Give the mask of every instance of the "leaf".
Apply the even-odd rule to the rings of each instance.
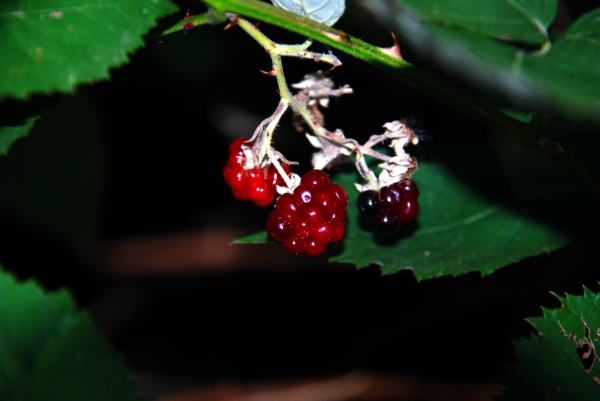
[[[0,269],[0,400],[40,400],[57,401],[66,399],[76,401],[135,400],[135,386],[122,359],[112,353],[110,347],[87,314],[75,310],[70,296],[65,289],[48,295],[33,281],[19,283],[9,274]]]
[[[102,201],[105,182],[104,155],[105,147],[98,109],[87,89],[82,89],[77,96],[64,96],[54,108],[44,111],[25,141],[17,141],[10,149],[8,157],[0,157],[0,215],[17,225],[24,225],[56,240],[83,256],[92,249],[101,220]]]
[[[270,239],[266,231],[261,231],[263,232],[260,232],[243,237],[234,240],[233,243],[236,244],[258,244],[265,243],[270,241]]]
[[[359,268],[374,264],[380,265],[383,274],[390,274],[409,268],[419,280],[448,275],[458,275],[473,271],[489,274],[506,265],[543,252],[548,252],[564,245],[581,226],[592,218],[586,203],[578,201],[572,192],[577,189],[569,185],[570,181],[554,172],[554,167],[541,158],[526,152],[478,146],[437,146],[428,144],[419,157],[419,169],[413,178],[420,188],[420,211],[414,222],[402,228],[395,234],[374,234],[370,220],[359,216],[355,206],[358,195],[352,184],[358,180],[356,174],[347,173],[334,176],[348,191],[349,201],[346,235],[342,242],[329,248],[330,260],[357,264]],[[255,243],[262,237],[258,234],[249,241],[247,237],[241,240]]]
[[[308,17],[318,22],[331,26],[341,17],[345,9],[345,0],[272,0],[273,4],[277,6],[300,15]]]
[[[549,39],[546,30],[555,17],[557,9],[557,0],[544,0],[540,1],[524,0],[505,1],[507,0],[468,1],[412,0],[399,0],[401,4],[416,12],[422,21],[432,22],[449,27],[461,27],[474,33],[487,35],[510,41],[520,41],[528,43],[541,45]]]
[[[528,129],[527,125],[515,124],[516,120],[508,118],[492,104],[461,91],[446,81],[408,63],[397,54],[397,48],[382,48],[367,43],[340,30],[328,27],[299,15],[258,0],[205,0],[203,1],[221,13],[232,12],[272,24],[299,34],[363,60],[388,72],[437,97],[460,110],[514,138],[528,135]],[[384,4],[379,1],[367,4]]]
[[[518,360],[501,379],[506,388],[497,400],[593,400],[600,399],[600,357],[597,353],[600,348],[600,297],[585,287],[583,296],[568,295],[564,298],[556,296],[562,301],[562,307],[554,310],[543,309],[543,316],[529,320],[537,332],[530,338],[515,342]]]
[[[10,146],[14,141],[20,137],[27,135],[27,134],[33,126],[38,117],[38,116],[27,119],[22,125],[16,126],[8,126],[0,127],[0,154],[6,155]]]
[[[6,0],[0,3],[0,96],[12,96],[20,98],[31,93],[71,90],[79,84],[107,78],[109,69],[127,61],[127,54],[143,44],[142,36],[155,24],[155,19],[177,10],[174,4],[166,0],[34,0],[28,1]]]
[[[544,44],[533,32],[533,27],[537,26],[539,34],[546,29],[555,13],[555,1],[515,1],[506,3],[518,5],[524,17],[515,21],[502,14],[487,29],[484,25],[497,2],[478,2],[474,0],[460,0],[449,3],[443,0],[429,0],[427,4],[439,10],[436,20],[431,17],[432,11],[424,11],[414,0],[388,1],[364,3],[377,15],[391,24],[416,51],[433,60],[443,67],[471,82],[477,89],[489,93],[501,94],[522,109],[537,109],[546,108],[570,118],[587,118],[600,121],[600,40],[596,34],[600,28],[600,9],[593,11],[577,20],[564,36],[553,43]],[[447,9],[451,3],[453,7],[477,10],[483,15],[481,19],[472,14],[470,19],[459,20]],[[514,40],[532,43],[542,46],[528,50],[509,41]],[[412,8],[409,13],[402,5]]]

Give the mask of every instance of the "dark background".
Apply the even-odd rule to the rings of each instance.
[[[164,237],[219,230],[236,235],[261,231],[269,211],[233,199],[222,180],[221,169],[227,157],[227,145],[236,135],[250,136],[259,121],[273,113],[278,101],[275,80],[258,72],[271,69],[266,53],[237,27],[223,32],[223,26],[205,26],[166,37],[148,35],[147,46],[130,56],[130,63],[112,71],[110,80],[78,88],[74,94],[30,99],[44,107],[43,118],[27,138],[19,140],[0,162],[1,197],[0,202],[0,261],[22,278],[35,276],[49,289],[68,286],[82,307],[88,308],[108,338],[142,377],[186,378],[199,385],[224,380],[266,380],[341,374],[354,371],[409,373],[438,378],[492,380],[514,357],[511,341],[531,332],[523,318],[540,314],[539,306],[556,307],[560,304],[549,292],[581,294],[583,284],[598,291],[598,227],[588,227],[574,242],[557,252],[524,260],[483,278],[477,273],[417,282],[410,271],[382,277],[376,266],[356,271],[352,265],[326,265],[325,260],[288,256],[272,245],[252,246],[255,256],[228,268],[205,271],[201,257],[197,269],[180,270],[166,262],[156,271],[128,270],[126,261],[113,269],[105,256],[112,245],[133,238]],[[381,124],[414,113],[422,114],[434,142],[486,142],[495,139],[485,126],[415,88],[353,57],[337,52],[344,65],[330,72],[337,84],[350,84],[356,93],[334,102],[326,113],[327,125],[361,141],[380,131]],[[373,44],[391,46],[390,32],[351,0],[346,13],[336,27]],[[276,147],[290,159],[307,164],[312,148],[293,131],[288,115],[276,133]],[[305,73],[328,68],[308,61],[284,60],[288,83],[299,82]],[[263,23],[261,30],[278,42],[300,43],[303,38]],[[588,1],[566,2],[571,19],[599,5]],[[436,73],[436,69],[403,47],[404,58]],[[204,11],[200,3],[179,1],[183,13]],[[18,102],[6,101],[2,107],[19,107]],[[318,51],[330,50],[317,44]]]

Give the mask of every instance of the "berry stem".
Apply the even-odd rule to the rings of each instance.
[[[377,178],[373,172],[368,166],[365,160],[364,156],[361,152],[357,152],[356,160],[355,162],[357,170],[362,177],[369,182],[369,183],[374,189],[378,189],[379,186]]]
[[[285,56],[302,58],[331,64],[334,68],[342,64],[333,54],[321,54],[307,50],[312,43],[310,39],[299,45],[288,45],[275,43],[259,31],[257,26],[234,14],[226,14],[232,24],[237,24],[265,49],[270,56],[272,63],[272,70],[265,74],[276,77],[280,98],[280,102],[274,114],[261,122],[255,131],[251,139],[254,143],[252,150],[257,164],[273,163],[281,174],[288,187],[292,189],[292,183],[277,161],[279,155],[271,149],[272,137],[281,117],[289,106],[301,117],[323,145],[324,140],[339,148],[344,148],[355,154],[357,170],[364,179],[368,181],[371,187],[378,188],[380,183],[365,161],[365,155],[378,159],[390,165],[402,162],[409,166],[404,175],[408,179],[416,169],[416,162],[405,155],[388,156],[376,151],[372,147],[386,140],[406,138],[405,144],[415,135],[411,130],[399,122],[401,129],[393,131],[388,130],[385,134],[373,136],[362,146],[354,139],[346,138],[340,129],[334,132],[328,131],[309,109],[309,101],[314,98],[301,91],[296,95],[292,95],[286,81],[281,57]],[[346,86],[335,91],[335,96],[352,92],[351,88]]]
[[[265,160],[265,156],[269,155],[271,148],[272,137],[275,129],[278,125],[279,121],[289,106],[289,103],[286,99],[282,98],[275,111],[274,114],[261,122],[255,131],[250,141],[253,141],[252,153],[255,155],[255,161],[257,165],[262,165]]]
[[[269,149],[268,154],[269,157],[272,163],[279,173],[284,181],[287,187],[291,189],[294,186],[292,181],[279,162],[278,158],[274,153],[272,149]]]
[[[341,65],[339,59],[331,54],[320,54],[306,50],[313,43],[310,39],[299,45],[287,45],[275,43],[259,31],[257,27],[248,21],[233,14],[228,14],[229,21],[238,25],[246,32],[269,53],[272,63],[272,71],[268,74],[276,77],[281,100],[274,114],[262,122],[255,131],[252,138],[254,142],[253,149],[257,157],[257,162],[261,163],[266,155],[272,154],[270,152],[273,133],[281,117],[290,105],[294,111],[301,115],[314,130],[322,127],[315,123],[313,124],[314,118],[307,108],[306,103],[296,100],[289,89],[285,77],[281,57],[285,56],[296,57],[329,63],[335,67]],[[314,132],[321,136],[325,136],[320,129]]]

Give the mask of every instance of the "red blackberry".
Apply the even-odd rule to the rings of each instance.
[[[345,231],[346,208],[348,201],[347,193],[340,185],[330,183],[328,175],[320,170],[310,170],[301,179],[301,184],[295,189],[293,193],[280,196],[267,221],[266,230],[269,236],[274,240],[283,244],[284,248],[290,252],[314,255],[322,253],[326,249],[328,242],[337,242],[343,238]]]
[[[222,172],[226,183],[231,187],[234,197],[241,200],[252,200],[257,206],[266,206],[274,201],[276,193],[276,186],[284,184],[283,179],[275,167],[271,165],[262,169],[254,168],[248,170],[244,169],[246,162],[246,157],[243,151],[242,146],[249,140],[246,138],[238,138],[229,145],[229,149],[230,155]],[[284,164],[282,166],[286,173],[290,173],[288,166]]]
[[[373,217],[373,224],[376,231],[385,233],[394,231],[399,227],[412,220],[419,210],[419,205],[417,200],[419,196],[419,191],[416,183],[409,180],[404,181],[381,188],[380,191],[368,190],[361,193],[358,198],[357,204],[360,215],[369,217]]]

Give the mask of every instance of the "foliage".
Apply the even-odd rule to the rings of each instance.
[[[113,353],[87,313],[76,311],[68,291],[64,289],[49,295],[33,281],[19,282],[6,272],[0,269],[0,398],[4,400],[94,400],[135,400],[135,386],[122,359]]]
[[[548,109],[571,117],[598,119],[600,115],[600,41],[598,37],[598,9],[582,16],[570,26],[566,32],[555,40],[551,40],[547,30],[556,16],[556,1],[475,2],[463,1],[449,3],[442,0],[418,1],[405,0],[399,1],[368,2],[369,6],[382,18],[389,20],[391,24],[418,51],[475,83],[482,90],[492,90],[507,97],[522,109]],[[415,13],[403,12],[401,7],[406,7]]]
[[[525,257],[556,249],[566,243],[589,216],[584,213],[574,216],[584,209],[571,207],[565,215],[563,204],[575,187],[562,187],[569,179],[551,175],[554,167],[529,152],[522,152],[518,158],[509,152],[498,151],[499,157],[490,157],[483,149],[455,148],[451,147],[435,150],[428,144],[422,152],[433,153],[425,160],[434,160],[434,167],[423,161],[415,180],[424,186],[423,205],[416,226],[408,226],[396,237],[374,235],[370,226],[360,223],[356,211],[350,209],[345,242],[332,255],[331,260],[353,263],[361,267],[374,263],[380,265],[385,275],[404,269],[412,269],[419,280],[449,274],[457,275],[476,270],[486,274]],[[547,28],[556,14],[556,7],[542,2],[526,7],[491,1],[471,9],[469,1],[451,5],[451,14],[446,2],[424,2],[406,2],[421,18],[412,20],[412,25],[421,25],[433,21],[444,27],[459,26],[470,35],[484,38],[487,42],[511,48],[513,52],[522,51],[510,43],[500,44],[495,37],[518,43],[528,42],[540,47],[550,47]],[[414,18],[393,2],[369,2],[368,6],[381,15]],[[541,136],[528,137],[509,128],[502,132],[538,146]],[[366,49],[362,45],[352,53],[368,61],[380,49]],[[341,179],[351,195],[351,205],[356,197],[351,178]],[[258,234],[237,241],[255,243],[267,240],[264,235]],[[450,65],[456,55],[440,51],[443,65]],[[409,31],[410,41],[427,40],[421,32]],[[493,78],[496,71],[485,64],[479,71]],[[296,27],[284,13],[280,24],[291,29]],[[549,94],[535,104],[537,109],[553,101]],[[315,25],[310,32],[317,38],[319,33],[332,30]],[[514,65],[504,65],[503,76],[514,74]],[[463,73],[471,77],[478,74],[461,65]],[[456,45],[468,53],[463,47],[470,41],[458,41]],[[476,62],[463,61],[471,68],[478,68]],[[506,91],[510,84],[502,81],[501,89]],[[537,148],[547,154],[549,145]],[[528,129],[539,129],[535,120]],[[518,122],[505,115],[503,120],[514,120],[506,126]],[[487,123],[498,129],[493,120],[488,118]],[[566,77],[563,81],[566,91],[569,81]],[[352,38],[350,42],[357,46],[360,42]],[[514,98],[517,103],[529,97]],[[257,3],[256,13],[263,11]],[[479,101],[477,108],[487,107]],[[486,52],[473,52],[484,57]],[[559,95],[560,102],[567,98]],[[566,107],[563,103],[553,107]],[[482,172],[479,178],[475,170]],[[461,196],[449,196],[450,192]],[[450,15],[446,19],[438,16]]]
[[[531,338],[521,340],[515,343],[517,350],[519,361],[510,367],[502,381],[506,388],[499,400],[539,400],[543,399],[556,400],[571,400],[596,399],[600,398],[600,358],[597,353],[600,342],[600,296],[585,287],[583,296],[574,296],[558,297],[562,303],[562,307],[554,310],[543,309],[543,317],[534,318],[529,321],[537,331]]]
[[[0,128],[0,152],[4,155],[7,153],[8,149],[13,142],[17,139],[27,134],[32,127],[35,122],[37,118],[35,117],[31,117],[24,122],[24,124],[16,126],[4,126]]]
[[[478,96],[468,94],[438,76],[416,67],[400,57],[399,47],[377,47],[330,26],[340,17],[344,1],[315,1],[334,16],[306,18],[297,10],[298,1],[274,1],[292,11],[254,0],[205,0],[210,12],[179,21],[163,33],[172,33],[196,26],[223,22],[227,11],[290,30],[328,46],[336,52],[355,56],[445,101],[496,131],[499,139],[486,145],[424,144],[409,152],[419,157],[420,169],[414,178],[421,188],[421,213],[396,236],[376,235],[351,206],[345,240],[330,250],[330,260],[353,263],[360,267],[378,263],[384,275],[410,268],[418,280],[477,271],[487,275],[508,264],[561,247],[597,219],[598,182],[596,131],[600,122],[600,8],[582,16],[563,33],[549,30],[557,12],[557,1],[393,0],[365,1],[363,5],[399,35],[402,46],[407,45],[424,59],[470,86]],[[0,4],[0,99],[14,101],[17,108],[29,108],[37,96],[71,92],[80,86],[110,77],[110,70],[127,62],[129,54],[144,44],[144,37],[159,19],[178,10],[169,0],[36,0],[27,2],[8,0]],[[114,357],[86,314],[76,313],[66,291],[47,296],[33,283],[20,284],[4,272],[0,276],[0,360],[0,395],[7,399],[60,399],[66,388],[81,399],[130,399],[134,393],[121,359]],[[55,153],[45,151],[47,142],[23,141],[10,150],[11,143],[31,132],[44,134],[52,124],[52,116],[38,121],[37,113],[7,119],[12,112],[3,102],[0,107],[0,179],[2,211],[73,243],[90,241],[98,227],[85,216],[98,213],[101,202],[96,143],[88,143],[78,155],[90,170],[45,169],[44,158],[71,156],[68,145]],[[597,354],[587,370],[576,351],[586,345],[588,351],[598,345],[598,297],[586,289],[583,297],[561,297],[564,307],[530,320],[538,335],[516,343],[520,359],[506,378],[505,398],[593,399],[599,391]],[[340,172],[333,177],[349,191],[351,205],[356,201],[355,174]],[[93,131],[98,116],[76,116],[76,131]],[[267,242],[264,232],[237,240],[239,244]],[[46,173],[40,182],[26,180],[32,165]],[[57,109],[63,116],[78,108],[71,99]],[[63,179],[76,183],[68,198]],[[531,119],[514,118],[527,114]]]
[[[127,61],[127,54],[143,44],[142,37],[155,23],[155,19],[177,9],[167,0],[130,0],[126,1],[106,0],[53,1],[39,0],[25,2],[14,0],[9,0],[0,3],[0,22],[2,26],[2,36],[11,39],[0,42],[0,52],[3,56],[0,62],[0,96],[8,95],[22,98],[31,93],[48,93],[54,91],[69,91],[79,84],[107,78],[109,69]]]
[[[348,208],[347,235],[340,247],[331,251],[331,260],[354,263],[359,267],[379,264],[383,274],[391,274],[403,269],[411,269],[418,279],[428,279],[450,274],[457,275],[476,270],[486,274],[530,255],[553,250],[563,245],[589,216],[577,213],[581,208],[572,208],[573,213],[561,213],[563,203],[568,199],[575,188],[550,170],[543,160],[532,156],[530,152],[518,152],[496,148],[439,146],[427,144],[427,159],[421,162],[415,180],[419,183],[421,210],[416,224],[407,225],[395,235],[374,234],[368,219],[362,219],[355,208]],[[238,244],[268,242],[267,235],[258,234],[237,240]],[[337,181],[349,189],[356,180],[356,174],[338,174]],[[351,190],[349,204],[355,203],[359,193]],[[457,160],[454,156],[461,153],[461,159]],[[520,171],[528,171],[524,174],[515,174]]]

